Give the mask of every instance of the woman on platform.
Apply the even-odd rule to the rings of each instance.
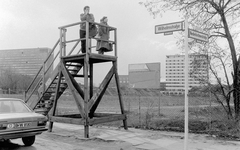
[[[99,25],[98,29],[98,33],[100,40],[97,41],[97,46],[96,50],[97,50],[99,54],[104,54],[104,52],[112,51],[112,45],[107,41],[104,40],[109,40],[110,36],[109,38],[109,34],[110,28],[109,27],[105,27],[108,26],[108,19],[105,15],[100,21],[100,24],[105,25],[105,26],[101,26]]]

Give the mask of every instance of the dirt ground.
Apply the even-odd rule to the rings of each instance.
[[[90,138],[87,139],[83,137],[84,133],[83,127],[78,125],[65,124],[55,123],[53,130],[53,132],[45,132],[42,134],[37,136],[36,140],[33,146],[25,147],[20,139],[12,140],[11,143],[0,143],[0,150],[179,150],[183,149],[184,138],[183,133],[158,131],[144,130],[135,129],[131,128],[127,131],[123,129],[115,128],[110,128],[106,127],[96,126],[90,128]],[[231,141],[219,140],[207,135],[193,134],[189,134],[189,150],[240,150],[240,141]]]
[[[35,142],[33,146],[27,147],[24,146],[21,140],[21,139],[12,140],[11,143],[6,143],[0,142],[0,150],[121,150],[121,148],[128,150],[134,149],[131,144],[127,143],[128,142],[116,141],[112,141],[104,140],[96,138],[86,139],[80,139],[73,136],[64,136],[53,134],[46,132],[37,137]]]

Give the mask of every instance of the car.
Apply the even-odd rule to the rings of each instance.
[[[27,146],[31,146],[35,141],[35,136],[47,130],[46,126],[47,122],[47,117],[41,114],[37,113],[34,112],[23,100],[14,98],[0,98],[0,141],[7,141],[13,139],[22,138],[22,142]]]

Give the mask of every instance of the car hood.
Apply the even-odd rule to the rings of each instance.
[[[10,122],[14,121],[14,122],[18,121],[16,122],[21,121],[41,121],[46,120],[48,119],[44,116],[40,114],[32,112],[33,113],[12,113],[0,114],[0,123],[3,122]]]

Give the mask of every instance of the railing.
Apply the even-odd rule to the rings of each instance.
[[[60,31],[60,37],[63,37],[59,39],[62,47],[62,50],[60,47],[61,52],[59,53],[61,54],[60,57],[63,56],[67,56],[65,46],[67,43],[78,42],[77,45],[80,41],[85,40],[86,40],[86,54],[90,53],[92,51],[88,51],[97,46],[92,46],[91,38],[92,39],[99,40],[109,42],[113,44],[114,44],[114,56],[117,56],[117,29],[114,27],[109,26],[94,22],[89,22],[83,21],[85,22],[79,22],[63,26],[59,27]],[[94,37],[90,37],[89,34],[89,23],[94,24],[98,26],[102,26],[110,28],[114,33],[114,39],[112,40],[105,40],[98,38]],[[86,23],[86,38],[78,39],[80,38],[76,39],[67,40],[66,37],[67,28],[74,27],[74,26],[78,26],[83,23]],[[73,48],[70,52],[71,55],[71,53],[74,49]]]
[[[92,52],[92,48],[97,47],[93,45],[92,44],[91,39],[106,41],[112,43],[114,47],[113,46],[114,52],[114,56],[118,57],[117,56],[117,29],[113,27],[104,25],[94,22],[89,22],[83,21],[85,22],[79,22],[59,27],[60,33],[60,37],[57,41],[56,43],[51,50],[45,61],[44,61],[42,66],[37,73],[30,84],[25,92],[24,97],[25,97],[25,101],[28,102],[33,95],[38,93],[37,91],[41,86],[42,88],[43,93],[44,92],[46,88],[45,84],[47,80],[51,75],[51,73],[56,67],[62,57],[72,55],[75,50],[77,50],[75,55],[80,53],[81,49],[78,50],[77,49],[79,44],[81,40],[86,40],[86,52],[85,54],[87,58],[90,52],[91,54]],[[99,38],[93,37],[89,37],[89,23],[101,26],[109,27],[114,34],[113,39],[114,40],[104,40]],[[69,40],[68,41],[66,37],[67,29],[78,26],[84,23],[86,24],[86,38],[78,38]],[[68,54],[66,55],[67,49],[66,45],[71,43],[76,42],[71,49],[70,49]],[[77,32],[74,33],[79,33],[79,27]],[[57,50],[57,46],[59,46],[58,52]]]

